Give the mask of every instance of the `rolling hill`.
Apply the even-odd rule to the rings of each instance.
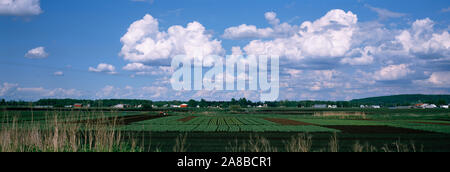
[[[431,103],[440,105],[442,104],[446,104],[450,103],[450,95],[430,95],[414,94],[410,94],[408,95],[397,95],[387,96],[375,97],[359,99],[351,100],[352,104],[353,103],[363,104],[376,105],[374,104],[387,106],[398,105],[409,105],[417,103]]]

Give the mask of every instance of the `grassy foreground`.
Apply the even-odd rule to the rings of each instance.
[[[423,123],[422,119],[412,114],[412,118],[406,118],[404,114],[394,120],[392,115],[387,122],[384,116],[372,116],[372,120],[368,120],[364,117],[321,117],[290,115],[258,114],[244,116],[233,114],[190,114],[182,113],[163,118],[154,118],[146,112],[37,112],[3,112],[0,125],[0,152],[207,152],[211,151],[242,152],[411,152],[434,151],[449,151],[450,147],[446,144],[449,139],[447,122],[423,115],[429,123]],[[423,131],[431,131],[436,133],[387,133],[381,134],[371,133],[348,133],[340,131],[341,126],[383,126],[401,127]],[[302,125],[281,125],[276,122],[296,122]],[[433,117],[446,118],[449,114],[441,114]],[[147,114],[147,118],[142,118],[143,114]]]

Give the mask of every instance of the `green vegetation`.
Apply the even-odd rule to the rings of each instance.
[[[107,118],[104,115],[101,119],[94,123],[72,123],[67,121],[77,121],[84,118],[77,116],[61,119],[58,115],[54,115],[38,122],[32,121],[23,122],[18,122],[17,117],[13,117],[13,120],[2,124],[0,131],[0,152],[143,152],[142,148],[137,146],[135,139],[124,141],[125,137],[115,130],[116,126],[116,123],[105,123]],[[101,115],[99,114],[90,114],[93,115]]]
[[[388,96],[376,97],[353,100],[352,99],[351,103],[356,104],[381,105],[386,106],[406,106],[417,103],[427,103],[439,105],[445,105],[450,103],[450,95],[428,95],[414,94],[412,95],[400,95]]]
[[[183,101],[161,101],[139,100],[117,99],[93,100],[60,99],[43,99],[35,102],[17,101],[11,100],[10,102],[3,99],[0,102],[0,107],[21,107],[44,106],[48,106],[56,108],[62,108],[68,105],[83,104],[84,106],[89,105],[93,108],[109,108],[118,104],[124,104],[129,105],[128,109],[136,109],[147,110],[151,110],[153,105],[162,108],[167,108],[173,105],[188,104],[189,107],[194,108],[198,107],[203,108],[213,107],[228,108],[235,111],[241,111],[249,107],[256,107],[261,106],[275,108],[273,107],[291,108],[298,107],[309,108],[318,104],[331,105],[335,105],[339,108],[345,108],[360,107],[360,105],[381,105],[382,107],[405,106],[413,105],[419,103],[426,103],[440,105],[450,104],[450,95],[417,95],[400,95],[377,97],[359,99],[348,101],[312,101],[308,100],[300,101],[290,101],[286,100],[270,102],[253,102],[244,98],[238,100],[234,99],[230,101],[207,101],[203,99],[199,101],[195,100]]]
[[[196,152],[213,151],[259,151],[318,152],[323,151],[356,152],[367,151],[371,152],[412,151],[450,151],[450,147],[446,144],[450,142],[450,109],[408,109],[404,110],[382,109],[361,109],[357,108],[337,109],[269,108],[242,108],[235,110],[200,108],[187,109],[184,111],[163,109],[169,116],[162,116],[157,110],[147,111],[98,111],[94,110],[66,111],[49,110],[45,111],[0,111],[0,151],[39,152],[43,151],[72,152],[79,152],[140,151],[191,151]]]

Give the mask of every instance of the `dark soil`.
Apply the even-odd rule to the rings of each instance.
[[[403,128],[387,126],[365,126],[345,125],[328,125],[326,126],[322,126],[324,127],[336,129],[341,131],[344,133],[353,133],[357,134],[361,133],[366,134],[374,133],[381,134],[414,134],[435,133],[433,132],[426,131],[411,129]]]
[[[312,112],[293,111],[264,111],[248,112],[244,112],[236,111],[238,112],[233,112],[233,114],[270,114],[287,115],[314,115],[314,113]]]
[[[410,122],[412,123],[427,124],[441,125],[445,125],[450,126],[450,123],[446,123],[432,122]]]
[[[197,118],[197,116],[190,116],[177,120],[183,122],[187,122],[195,118]]]
[[[112,117],[108,118],[96,119],[85,120],[74,122],[77,123],[81,123],[86,124],[84,123],[97,124],[109,124],[124,125],[128,125],[132,123],[137,122],[154,119],[165,117],[167,116],[144,115],[132,115],[134,116],[130,116]]]
[[[297,135],[303,133],[289,132],[239,132],[235,133],[219,132],[191,132],[187,134],[186,146],[188,144],[187,152],[228,152],[230,148],[249,142],[250,137],[260,136],[265,138],[270,141],[270,145],[276,148],[281,152],[285,151],[285,144]],[[380,147],[399,141],[402,143],[414,142],[418,149],[423,145],[425,152],[450,152],[450,135],[437,133],[425,133],[421,134],[407,133],[408,134],[384,133],[364,133],[360,134],[344,133],[341,132],[336,134],[339,144],[339,150],[345,152],[352,152],[355,142],[363,144],[367,143],[372,146],[376,147],[380,151]],[[156,149],[163,152],[172,152],[175,144],[175,139],[180,136],[183,136],[187,133],[172,132],[128,131],[121,134],[125,137],[130,136],[134,136],[136,143],[142,143],[141,138],[145,140],[145,150],[153,151]],[[329,145],[330,138],[334,133],[309,133],[308,135],[312,136],[312,151],[325,151]]]
[[[307,123],[299,121],[290,120],[288,119],[272,118],[263,118],[268,121],[269,121],[283,125],[292,125],[296,126],[301,125],[314,125],[316,124]]]
[[[437,119],[435,120],[444,121],[450,121],[450,119]]]

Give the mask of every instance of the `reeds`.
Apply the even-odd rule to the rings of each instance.
[[[293,136],[289,142],[285,142],[285,148],[287,152],[310,152],[312,148],[312,136],[311,136],[306,133],[307,134],[299,134],[295,136]]]
[[[413,142],[407,143],[403,143],[399,140],[392,143],[383,145],[380,149],[368,143],[362,144],[358,141],[348,150],[346,149],[342,149],[339,143],[338,137],[338,133],[333,133],[330,137],[328,144],[328,147],[322,148],[317,148],[313,149],[313,145],[312,136],[307,133],[301,133],[294,136],[288,141],[283,141],[285,149],[281,151],[290,152],[423,152],[424,148],[422,144],[418,149]],[[270,144],[270,142],[266,138],[259,136],[253,137],[252,135],[248,142],[244,141],[241,145],[237,139],[233,142],[230,142],[226,150],[230,152],[277,152],[278,150]]]
[[[366,113],[364,112],[350,112],[332,111],[326,111],[322,112],[314,112],[314,117],[323,117],[339,119],[366,119]]]
[[[175,144],[172,150],[174,151],[172,152],[187,152],[187,148],[188,146],[186,140],[188,135],[187,134],[186,132],[184,135],[180,134],[175,140]]]
[[[117,117],[109,117],[103,113],[95,112],[73,112],[63,115],[57,112],[52,112],[43,119],[37,119],[35,115],[33,121],[20,121],[15,116],[0,123],[0,152],[135,152],[152,151],[149,149],[144,151],[144,137],[137,139],[131,135],[127,135],[118,130],[120,122]],[[255,135],[246,140],[240,142],[236,139],[234,142],[230,142],[225,149],[230,152],[276,152],[280,151],[291,152],[356,152],[423,152],[424,148],[423,145],[418,147],[412,142],[404,143],[399,140],[389,144],[385,144],[380,147],[376,147],[367,143],[362,144],[358,141],[350,148],[343,149],[339,143],[338,134],[335,133],[330,136],[328,147],[318,148],[314,148],[313,143],[312,135],[305,133],[301,133],[294,136],[289,140],[281,142],[284,143],[284,150],[278,148],[283,147],[278,145],[274,146],[269,139],[261,136]],[[178,136],[172,149],[173,152],[187,152],[189,147],[188,134],[186,133]],[[155,152],[162,152],[161,148],[156,148]]]
[[[337,133],[336,132],[330,137],[329,146],[329,152],[339,152],[339,145],[337,137]]]
[[[69,117],[62,117],[55,113],[41,121],[32,120],[31,122],[21,123],[15,118],[11,121],[2,124],[0,131],[0,152],[118,152],[141,151],[135,140],[132,138],[126,142],[123,139],[122,133],[116,130],[118,119],[113,120],[109,119],[102,113],[90,113],[88,118],[96,118],[96,120],[89,120],[80,122],[87,117],[77,114]]]
[[[269,140],[263,137],[257,135],[253,136],[251,135],[249,139],[247,141],[240,143],[236,138],[234,142],[234,143],[229,142],[228,147],[226,147],[226,150],[230,152],[278,152],[278,148],[271,146],[271,144]]]

